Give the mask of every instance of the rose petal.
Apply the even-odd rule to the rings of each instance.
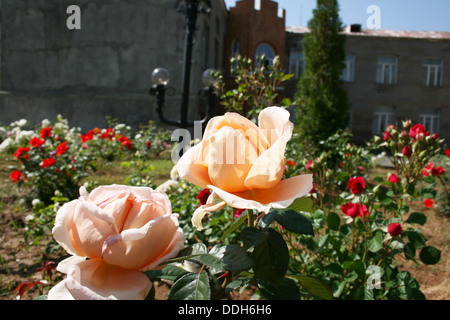
[[[186,151],[183,155],[178,161],[176,165],[176,169],[180,177],[204,189],[208,184],[212,184],[208,174],[208,168],[203,164],[202,155],[202,143],[200,143]]]
[[[179,235],[178,216],[174,214],[167,214],[150,221],[142,227],[138,229],[130,229],[125,231],[119,241],[112,241],[111,245],[106,244],[107,246],[103,251],[103,258],[105,262],[125,268],[136,269],[142,269],[147,267],[164,256],[171,252],[176,255],[184,244],[184,235],[182,240]],[[178,249],[177,253],[174,249]],[[172,240],[176,238],[175,242]]]
[[[246,190],[247,188],[244,183],[248,173],[257,157],[256,151],[241,132],[230,127],[222,127],[215,135],[211,137],[208,156],[208,173],[211,180],[211,183],[224,190],[231,192],[237,192]]]
[[[309,174],[305,175],[301,175],[283,180],[277,185],[269,189],[254,189],[247,191],[235,193],[230,193],[220,189],[212,185],[208,186],[210,188],[222,199],[230,206],[241,209],[253,209],[261,212],[268,213],[271,208],[275,208],[282,209],[286,208],[297,198],[307,195],[313,186],[313,180],[312,175]]]
[[[75,248],[71,240],[71,237],[66,225],[66,220],[71,220],[72,215],[79,201],[80,200],[74,200],[64,204],[60,209],[59,209],[55,218],[55,223],[52,232],[54,238],[69,254],[74,255],[83,255],[83,253]]]
[[[84,256],[94,258],[100,258],[104,239],[108,238],[109,236],[118,232],[117,229],[113,223],[113,218],[101,209],[90,202],[79,201],[70,219],[67,219],[65,224],[66,228],[66,232],[70,235],[71,242],[79,256]],[[56,237],[55,240],[59,241]]]
[[[266,189],[274,187],[281,181],[284,170],[285,159],[284,155],[287,143],[291,137],[292,131],[287,129],[285,132],[268,150],[261,154],[253,165],[248,174],[244,184],[250,189]]]
[[[200,231],[203,229],[202,222],[203,217],[209,212],[214,212],[220,210],[225,207],[226,203],[225,201],[220,201],[222,202],[214,203],[208,203],[199,207],[195,210],[191,220],[192,223],[196,229]]]
[[[143,300],[146,296],[151,288],[151,282],[145,274],[139,271],[130,269],[124,269],[117,266],[110,265],[99,259],[92,259],[80,263],[75,266],[69,271],[68,276],[64,284],[72,296],[77,300],[104,300],[108,299],[121,300]]]
[[[292,123],[289,119],[290,115],[289,111],[280,107],[273,106],[275,107],[268,107],[262,110],[258,116],[258,120],[259,128],[264,132],[266,132],[266,135],[269,142],[272,145],[284,135],[285,133],[290,131],[292,133],[294,127]]]
[[[66,283],[67,279],[64,279],[57,284],[49,290],[47,297],[48,300],[74,300],[74,298],[67,288]]]
[[[67,274],[70,268],[79,263],[86,260],[86,257],[74,256],[70,256],[72,257],[67,258],[60,262],[59,263],[56,268],[56,270],[65,274]]]

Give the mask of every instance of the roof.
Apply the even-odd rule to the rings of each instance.
[[[369,37],[377,37],[400,38],[425,39],[446,40],[450,40],[450,31],[410,31],[396,30],[374,29],[363,29],[359,32],[350,32],[350,26],[346,26],[342,32],[344,34],[349,35]],[[310,28],[304,27],[299,27],[295,26],[293,27],[286,27],[286,32],[297,33],[308,33]]]

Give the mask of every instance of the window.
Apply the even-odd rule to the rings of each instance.
[[[240,42],[236,39],[232,41],[232,57],[237,57],[239,55],[240,51]]]
[[[425,113],[420,115],[420,121],[425,127],[427,131],[431,134],[435,133],[439,133],[440,117],[440,116],[439,112],[432,112],[428,113]]]
[[[345,68],[343,69],[342,76],[343,81],[348,82],[352,82],[354,81],[355,61],[355,56],[353,55],[347,55],[346,57],[345,64]]]
[[[377,73],[376,82],[380,84],[396,84],[397,82],[397,58],[395,57],[380,57],[378,58],[377,69]]]
[[[423,65],[425,72],[424,86],[433,86],[437,87],[442,86],[443,70],[443,60],[441,59],[425,59]]]
[[[379,135],[384,133],[389,123],[390,124],[394,124],[395,120],[395,113],[392,111],[376,111],[374,113],[373,130],[373,134],[375,134]]]
[[[305,69],[305,66],[302,52],[291,52],[290,54],[289,67],[289,73],[294,74],[294,78],[299,79],[301,75]]]
[[[263,43],[257,47],[255,57],[256,65],[259,66],[261,61],[261,56],[264,55],[265,57],[265,65],[272,65],[275,57],[275,52],[273,48],[269,45],[265,43]]]

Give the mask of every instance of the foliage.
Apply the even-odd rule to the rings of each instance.
[[[277,100],[279,96],[277,89],[284,82],[290,79],[294,75],[284,73],[280,58],[277,56],[269,64],[264,55],[258,58],[256,67],[251,59],[239,55],[239,56],[231,58],[230,62],[232,67],[231,72],[234,83],[232,89],[228,89],[227,83],[225,81],[223,76],[220,72],[213,74],[215,78],[214,89],[226,111],[236,112],[248,118],[255,118],[263,108],[277,104]],[[284,99],[278,102],[283,106],[289,106],[292,102],[288,99]]]
[[[310,31],[304,38],[302,42],[305,64],[305,70],[300,77],[297,87],[297,93],[296,97],[300,105],[297,118],[299,126],[305,135],[314,142],[324,140],[338,131],[347,127],[349,118],[347,95],[343,85],[343,81],[341,77],[345,59],[345,38],[340,33],[342,25],[338,12],[338,2],[334,0],[317,0],[317,7],[313,12],[313,17],[308,24]]]

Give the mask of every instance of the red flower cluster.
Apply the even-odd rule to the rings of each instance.
[[[85,133],[87,134],[82,134],[80,138],[81,138],[82,143],[84,143],[90,140],[93,140],[95,135],[96,136],[101,139],[113,141],[111,140],[115,139],[119,142],[121,143],[122,147],[126,147],[127,149],[131,149],[132,145],[132,139],[131,141],[128,137],[121,135],[122,134],[117,135],[113,128],[108,128],[102,133],[100,129],[99,128],[95,128]]]
[[[45,139],[40,138],[36,137],[34,137],[30,139],[29,144],[33,147],[39,147],[43,144],[45,143]]]
[[[349,216],[354,219],[359,216],[359,217],[363,217],[368,215],[369,213],[366,206],[364,205],[361,206],[359,203],[345,203],[347,204],[341,206],[341,210],[348,216]]]
[[[289,165],[287,166],[295,167],[296,163],[295,161],[289,160],[288,160],[287,164]]]
[[[31,149],[28,147],[19,147],[15,152],[13,155],[16,160],[18,160],[24,153],[24,160],[27,160],[29,156],[29,154],[25,154]]]
[[[51,137],[51,133],[52,127],[46,127],[42,129],[41,128],[40,134],[41,138],[46,139],[44,138]]]
[[[65,140],[64,142],[63,142],[57,146],[56,151],[56,156],[60,156],[66,152],[68,150],[67,143]]]
[[[10,180],[13,180],[14,183],[17,183],[22,175],[21,171],[15,170],[10,174]]]
[[[52,157],[44,159],[42,163],[41,162],[41,167],[44,168],[46,168],[52,166],[56,163],[56,160],[53,158]]]
[[[429,162],[422,171],[422,175],[425,177],[429,176],[430,174],[433,176],[442,175],[447,171],[441,166],[435,166],[435,163],[433,162]]]
[[[350,178],[348,184],[348,186],[353,194],[359,194],[363,192],[365,188],[365,182],[363,177],[357,177],[353,178]]]

